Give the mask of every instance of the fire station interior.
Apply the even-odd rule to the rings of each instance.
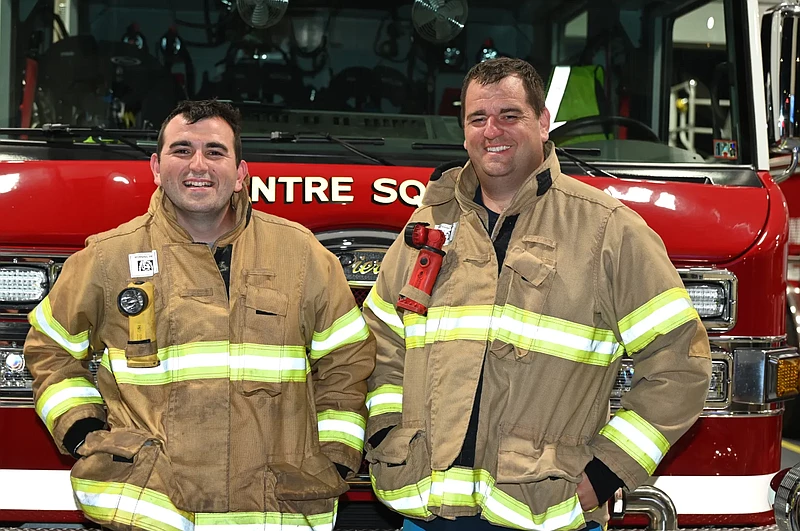
[[[340,137],[380,138],[377,154],[452,148],[454,159],[463,156],[459,108],[461,81],[469,67],[492,56],[524,57],[538,69],[547,86],[553,121],[563,125],[550,136],[561,145],[582,145],[590,157],[617,161],[749,163],[747,128],[735,105],[738,89],[737,44],[726,24],[735,8],[731,2],[641,1],[447,0],[448,17],[432,17],[423,0],[366,1],[362,0],[203,0],[88,1],[11,0],[13,52],[7,116],[0,119],[12,127],[34,127],[49,123],[102,126],[118,129],[156,129],[177,100],[215,97],[233,102],[243,111],[246,135],[325,133]],[[566,71],[571,77],[561,99],[551,90]],[[33,83],[37,89],[26,97],[25,86]]]
[[[155,148],[155,135],[166,116],[180,100],[215,98],[230,102],[242,112],[247,162],[274,162],[276,154],[304,157],[345,153],[347,164],[364,164],[364,157],[387,165],[432,167],[444,160],[466,160],[460,98],[463,77],[474,64],[496,57],[517,57],[529,61],[542,76],[551,117],[550,138],[579,161],[561,160],[569,173],[590,176],[592,167],[613,168],[625,179],[624,168],[702,168],[691,184],[721,184],[736,172],[755,174],[757,147],[752,98],[754,73],[750,71],[746,2],[729,0],[0,0],[0,128],[20,128],[15,132],[0,132],[0,140],[19,141],[28,129],[54,124],[106,128],[110,143],[136,147],[124,159],[145,159]],[[800,463],[800,400],[785,403],[781,469]],[[61,154],[86,144],[85,139],[52,132]],[[616,400],[632,385],[633,373],[630,365],[618,375]],[[800,332],[800,316],[794,324],[790,310],[786,327],[789,344],[796,346]],[[22,363],[12,376],[18,381],[31,376]],[[729,384],[712,380],[710,394]],[[360,288],[362,301],[369,291],[362,282]],[[721,408],[710,415],[728,415]],[[762,11],[775,2],[764,1]]]

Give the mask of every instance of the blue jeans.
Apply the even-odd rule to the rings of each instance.
[[[403,527],[403,531],[499,531],[506,528],[494,525],[477,515],[469,517],[459,517],[454,520],[450,520],[442,518],[437,518],[429,522],[418,520],[404,519]],[[596,522],[587,522],[586,527],[581,531],[602,531],[602,526]]]

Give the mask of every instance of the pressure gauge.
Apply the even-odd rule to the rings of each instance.
[[[146,293],[143,289],[135,287],[128,287],[121,292],[118,297],[118,306],[121,312],[125,315],[131,317],[138,315],[145,309],[149,301]]]

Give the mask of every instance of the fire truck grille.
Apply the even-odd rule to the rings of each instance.
[[[800,245],[800,218],[790,218],[789,223],[789,245]]]
[[[355,299],[356,303],[359,307],[362,307],[370,290],[369,288],[357,287],[351,287],[351,290]]]

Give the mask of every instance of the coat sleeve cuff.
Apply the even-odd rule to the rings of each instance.
[[[600,505],[606,503],[614,494],[618,489],[624,487],[624,482],[599,459],[595,457],[587,465],[584,471],[590,482],[594,490]]]
[[[81,457],[77,452],[78,448],[82,445],[89,433],[96,431],[105,429],[105,422],[99,419],[92,417],[88,417],[76,421],[67,431],[63,439],[63,444],[65,448],[71,455],[77,459]]]
[[[346,480],[350,472],[350,469],[344,465],[338,463],[334,463],[339,474],[343,480]]]
[[[369,445],[373,448],[376,448],[385,438],[388,434],[395,426],[388,426],[381,429],[370,437],[368,441]]]
[[[402,413],[387,413],[370,417],[367,422],[366,439],[368,442],[372,440],[373,436],[386,428],[391,428],[400,424],[402,417]]]
[[[363,453],[343,444],[336,442],[322,442],[321,447],[322,453],[326,455],[336,466],[341,473],[340,467],[343,467],[357,474],[361,466],[363,458]]]

